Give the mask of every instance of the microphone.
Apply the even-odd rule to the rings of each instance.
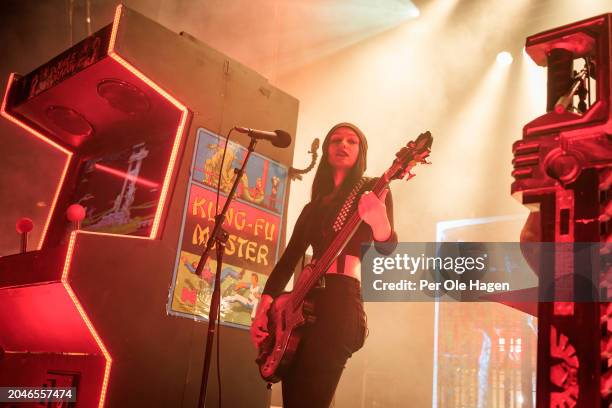
[[[269,131],[265,131],[242,127],[235,126],[234,130],[239,131],[238,132],[247,134],[251,137],[257,139],[262,139],[270,141],[273,145],[280,148],[284,148],[288,147],[291,143],[291,138],[290,134],[282,130]]]

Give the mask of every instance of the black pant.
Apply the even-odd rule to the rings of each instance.
[[[351,355],[362,347],[366,336],[366,319],[363,307],[359,281],[345,275],[327,274],[325,280],[325,288],[313,289],[312,294],[309,298],[315,305],[316,322],[304,328],[303,336],[291,366],[282,381],[283,401],[284,408],[328,408],[331,402],[346,362]]]

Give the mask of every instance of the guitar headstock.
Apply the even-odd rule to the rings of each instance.
[[[433,138],[430,132],[426,131],[418,136],[416,140],[409,142],[396,153],[396,158],[390,168],[385,173],[385,178],[389,181],[396,179],[402,179],[406,178],[408,180],[415,176],[409,171],[418,164],[431,164],[425,160],[429,155],[431,151],[431,147],[433,142]]]

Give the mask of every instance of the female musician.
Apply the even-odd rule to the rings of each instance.
[[[305,407],[329,407],[346,361],[363,345],[367,330],[360,289],[360,258],[361,244],[373,241],[380,252],[389,253],[397,239],[393,229],[392,201],[387,189],[380,198],[366,189],[372,186],[374,180],[370,180],[363,189],[357,205],[359,214],[364,221],[338,258],[326,272],[324,287],[312,289],[309,299],[314,305],[316,320],[313,324],[306,325],[292,364],[282,381],[284,408]],[[367,142],[361,130],[349,123],[339,123],[329,131],[323,143],[323,155],[313,182],[311,200],[303,209],[297,221],[289,243],[266,283],[251,330],[252,340],[257,348],[267,335],[267,313],[272,302],[283,290],[308,246],[313,247],[313,259],[318,259],[334,237],[332,226],[347,197],[361,179],[366,168]],[[392,245],[378,245],[388,242]]]

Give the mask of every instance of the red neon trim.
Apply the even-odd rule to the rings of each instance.
[[[91,334],[101,351],[106,361],[104,374],[99,398],[98,408],[103,408],[106,396],[110,374],[112,363],[112,358],[106,348],[102,340],[95,329],[88,316],[70,285],[68,281],[68,277],[77,234],[80,233],[85,233],[80,231],[73,231],[70,236],[66,257],[61,278],[61,282]]]
[[[174,169],[180,145],[181,144],[185,126],[188,115],[188,111],[186,107],[183,107],[180,123],[177,129],[174,143],[171,155],[164,180],[162,190],[160,196],[160,200],[153,224],[150,237],[153,239],[156,238],[161,220],[162,213],[166,203],[166,197],[169,189],[171,177]]]
[[[65,163],[50,208],[37,248],[40,250],[44,242],[57,202],[60,192],[63,187],[65,177],[70,164],[73,157],[73,153],[65,148],[54,142],[46,136],[39,132],[5,110],[10,89],[14,82],[15,78],[15,73],[11,73],[8,82],[0,110],[0,115],[4,117],[11,122],[15,124],[44,142],[67,155]]]
[[[46,351],[41,351],[39,352],[27,350],[4,350],[5,355],[6,354],[24,354],[26,353],[34,355],[40,354],[41,355],[46,355],[50,354]],[[90,356],[90,354],[89,353],[77,352],[62,352],[58,353],[53,353],[55,354],[65,356]]]
[[[40,250],[43,244],[46,237],[47,233],[58,199],[60,193],[63,188],[65,178],[70,164],[73,157],[71,153],[67,158],[60,179],[50,209],[41,237],[39,241],[38,248],[36,248]]]
[[[173,97],[167,92],[139,70],[125,60],[115,52],[115,43],[120,20],[122,12],[122,5],[118,5],[116,9],[111,36],[109,44],[108,55],[141,80],[156,91],[182,112],[180,121],[175,134],[174,142],[170,158],[162,186],[158,205],[149,237],[151,239],[156,239],[159,228],[162,214],[166,204],[166,198],[169,188],[170,180],[173,172],[189,111],[186,106]]]
[[[120,19],[122,12],[122,6],[120,3],[116,8],[115,14],[113,20],[113,25],[111,33],[110,41],[109,42],[108,53],[109,55],[114,52],[114,48]]]
[[[117,54],[114,52],[108,55],[119,63],[152,88],[165,98],[182,112],[180,121],[176,131],[173,147],[161,190],[158,207],[155,215],[151,231],[149,237],[154,240],[157,236],[163,210],[166,204],[166,198],[169,188],[170,181],[174,168],[185,127],[188,114],[188,109],[164,90]]]
[[[127,172],[116,169],[97,163],[94,166],[96,169],[104,172],[118,177],[122,179],[126,179],[142,185],[148,187],[155,188],[159,186],[159,184],[143,178],[133,175],[127,173]]]
[[[108,233],[92,231],[80,230],[76,231],[72,231],[74,232],[78,232],[80,234],[95,235],[102,236],[106,236],[116,238],[124,238],[135,239],[150,240],[150,238],[145,236],[124,235],[120,235],[113,233]]]
[[[6,111],[6,106],[9,92],[15,80],[16,73],[11,73],[8,82],[0,110],[0,113],[7,119],[12,122],[21,127],[46,143],[68,155],[72,155],[72,152],[51,140],[46,136],[29,126],[19,119],[15,117]]]

